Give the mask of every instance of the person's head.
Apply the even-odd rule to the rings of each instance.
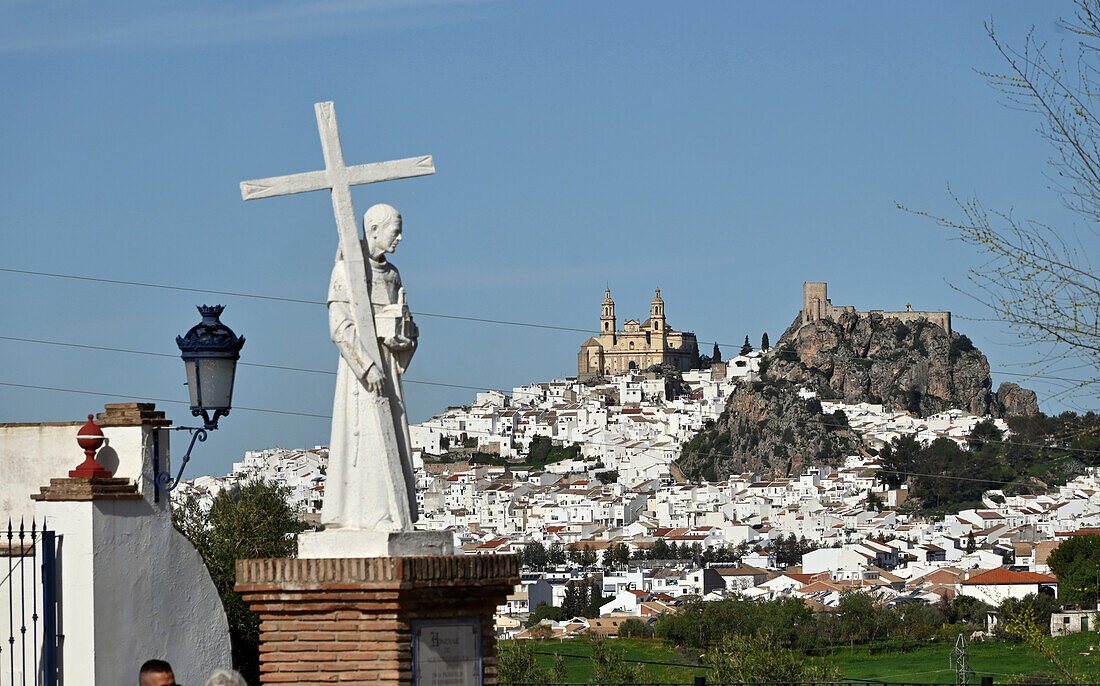
[[[371,257],[377,258],[386,253],[392,253],[402,238],[402,222],[400,214],[392,206],[385,204],[376,204],[368,209],[364,216],[364,236]]]
[[[248,686],[242,675],[235,671],[230,669],[217,669],[206,681],[205,686]]]
[[[175,679],[171,665],[167,661],[156,659],[152,659],[145,662],[140,669],[139,678],[139,686],[175,686]]]

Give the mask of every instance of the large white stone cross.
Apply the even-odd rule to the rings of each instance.
[[[345,264],[355,320],[362,340],[375,340],[373,316],[369,291],[370,278],[369,269],[363,260],[363,252],[359,247],[357,218],[350,193],[351,186],[434,174],[435,170],[432,157],[426,156],[346,167],[344,160],[333,102],[315,103],[315,109],[326,169],[318,171],[240,182],[242,198],[248,200],[287,195],[326,189],[331,190],[332,202]]]

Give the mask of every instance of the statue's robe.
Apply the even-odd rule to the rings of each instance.
[[[345,266],[339,253],[331,277],[328,302],[331,337],[340,352],[325,491],[321,520],[324,528],[348,528],[387,531],[410,530],[417,517],[411,448],[401,378],[415,350],[392,351],[381,341],[362,341],[353,318]],[[364,262],[371,271],[371,311],[377,315],[385,306],[398,304],[401,285],[399,272],[383,257],[376,261],[364,253]],[[383,394],[370,393],[363,384],[368,368],[377,365],[385,378]]]

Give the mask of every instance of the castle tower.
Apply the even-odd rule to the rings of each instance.
[[[824,318],[829,318],[827,290],[827,284],[823,282],[804,282],[803,291],[802,325]]]
[[[610,288],[605,289],[605,297],[602,303],[601,328],[601,333],[606,334],[614,334],[616,329],[615,305],[610,295]]]

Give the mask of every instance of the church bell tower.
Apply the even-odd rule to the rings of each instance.
[[[664,309],[664,303],[661,297],[660,290],[658,287],[656,290],[655,297],[651,303],[651,310],[650,317],[654,330],[663,333],[666,327]]]
[[[615,304],[611,297],[609,287],[605,291],[605,297],[602,303],[601,330],[601,334],[614,334],[616,330]]]

